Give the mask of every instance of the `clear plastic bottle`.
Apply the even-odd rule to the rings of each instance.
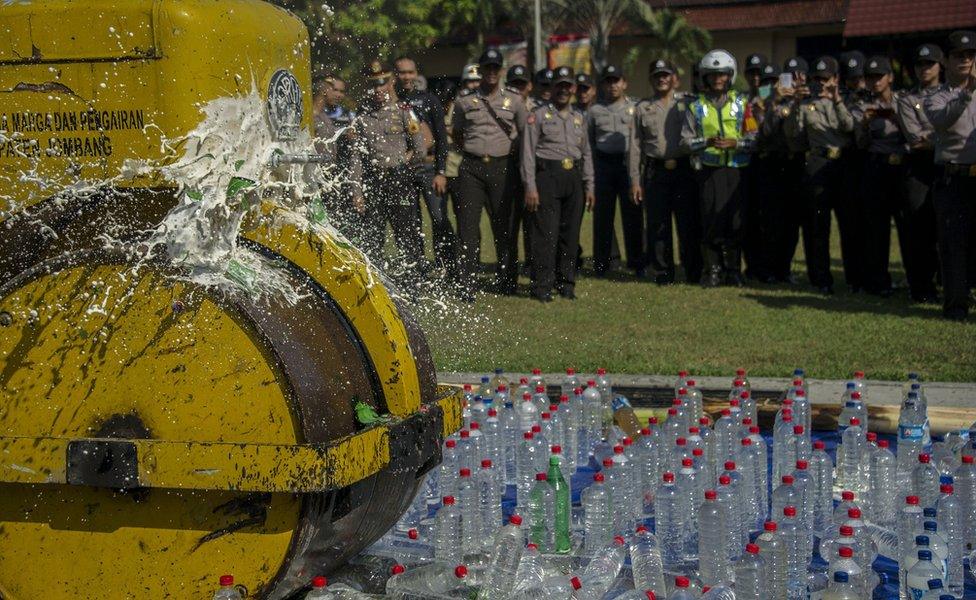
[[[670,464],[671,456],[676,439],[682,436],[686,428],[682,428],[682,423],[679,415],[677,409],[672,406],[667,413],[667,418],[662,427],[662,447],[668,449],[668,461],[663,464]]]
[[[911,475],[916,465],[919,454],[926,453],[929,449],[925,442],[925,428],[927,420],[927,416],[919,400],[917,393],[909,393],[902,405],[900,411],[898,427],[897,456],[900,486],[904,487],[911,484]]]
[[[532,396],[532,401],[540,415],[548,410],[548,408],[551,404],[549,396],[547,395],[546,388],[537,385]]]
[[[538,465],[538,461],[536,455],[537,451],[537,447],[534,441],[534,434],[530,431],[526,431],[522,436],[522,440],[518,448],[516,459],[517,499],[520,505],[528,499],[529,493],[535,479],[535,474],[539,472]]]
[[[640,504],[640,477],[636,463],[628,459],[622,445],[616,445],[613,449],[613,456],[614,468],[618,474],[621,497],[618,501],[615,497],[615,503],[619,510],[623,511],[625,516],[624,527],[630,531],[633,521],[643,516],[643,510],[637,511]]]
[[[811,475],[813,479],[814,496],[813,503],[814,532],[818,534],[828,528],[832,521],[833,497],[833,462],[826,450],[824,442],[819,440],[813,443],[813,452],[809,463]]]
[[[564,451],[563,454],[564,458],[563,467],[568,480],[570,480],[576,468],[577,450],[577,438],[578,424],[573,421],[572,406],[568,396],[564,395],[560,397],[558,416],[559,423],[561,427],[561,445]]]
[[[760,548],[755,544],[747,544],[743,555],[736,563],[734,571],[735,575],[735,600],[767,600],[766,585],[768,578],[768,573],[766,563],[760,552]]]
[[[812,454],[811,438],[807,429],[802,425],[793,425],[794,444],[796,456],[796,460],[802,460],[809,461]]]
[[[940,530],[934,515],[926,515],[922,530],[920,534],[928,537],[929,541],[929,546],[933,554],[933,560],[936,565],[940,567],[943,573],[943,578],[947,577],[949,564],[949,546],[947,538]]]
[[[818,552],[821,558],[829,563],[836,556],[840,547],[847,546],[856,549],[857,541],[854,537],[854,529],[849,525],[843,525],[838,528],[823,532],[819,543]]]
[[[519,416],[513,403],[507,403],[501,408],[498,416],[501,430],[502,442],[501,447],[503,455],[503,461],[498,464],[504,476],[504,484],[509,485],[516,485],[516,456],[521,437],[519,429]]]
[[[950,484],[943,484],[940,488],[941,494],[936,506],[937,510],[939,529],[946,538],[949,551],[947,573],[945,584],[948,592],[958,597],[963,597],[964,569],[963,563],[966,546],[966,533],[963,527],[961,505],[958,497],[954,495],[954,486]]]
[[[860,469],[861,465],[861,456],[863,452],[863,443],[860,421],[857,417],[852,417],[847,428],[842,435],[843,452],[838,462],[841,475],[841,486],[847,490],[858,490],[861,486],[864,479]]]
[[[492,464],[497,466],[493,471],[496,477],[496,481],[500,489],[504,490],[504,474],[501,468],[504,464],[504,447],[507,443],[503,434],[501,422],[498,415],[498,411],[494,408],[490,408],[487,413],[487,417],[481,429],[484,436],[485,444],[485,457],[491,460]]]
[[[325,577],[317,576],[312,579],[311,585],[312,589],[304,596],[304,600],[331,600],[334,595],[327,589],[328,581]]]
[[[622,500],[624,497],[624,489],[623,474],[620,470],[616,468],[612,458],[605,458],[602,464],[602,472],[605,478],[605,485],[610,496],[613,517],[612,532],[616,534],[622,533],[630,529],[626,524],[630,515],[623,510]]]
[[[717,497],[717,501],[722,510],[724,517],[726,523],[735,523],[737,513],[736,509],[737,505],[736,503],[735,492],[732,486],[732,481],[729,475],[723,473],[718,479],[718,485],[716,489]],[[731,562],[738,557],[741,548],[739,532],[737,528],[730,525],[725,528],[725,552]]]
[[[681,503],[682,499],[675,484],[675,475],[671,472],[665,472],[662,476],[662,484],[658,489],[655,496],[655,533],[660,543],[665,569],[671,571],[679,569],[683,564],[682,558],[686,535],[685,516],[687,507]]]
[[[612,389],[612,383],[605,368],[598,368],[595,379],[597,387],[605,404],[609,404],[611,401],[613,396]]]
[[[701,531],[698,540],[698,552],[700,577],[704,585],[717,585],[718,583],[731,581],[732,573],[728,555],[727,540],[727,526],[724,512],[717,500],[717,494],[715,490],[709,490],[704,493],[705,499],[699,510],[699,515]]]
[[[929,539],[927,535],[919,535],[914,538],[914,543],[899,560],[898,568],[899,580],[899,598],[902,600],[914,600],[910,595],[907,583],[907,576],[908,572],[918,561],[918,550],[932,551],[929,543]],[[930,555],[934,558],[934,552]]]
[[[961,463],[954,473],[954,494],[959,498],[961,515],[962,529],[966,533],[964,541],[968,548],[976,549],[976,464],[971,454],[962,454]]]
[[[933,579],[928,581],[928,591],[921,596],[920,600],[954,600],[962,596],[955,596],[952,594],[946,593],[946,589],[941,579]]]
[[[943,575],[942,570],[935,565],[932,560],[933,556],[931,550],[919,550],[917,554],[918,560],[907,573],[906,582],[907,586],[908,596],[913,599],[919,599],[929,591],[929,587],[928,582],[932,580],[941,580]]]
[[[753,423],[757,421],[757,406],[755,398],[752,396],[751,392],[747,390],[743,390],[738,396],[743,417],[744,418],[749,418]]]
[[[796,459],[795,437],[792,433],[793,427],[793,418],[791,410],[783,410],[780,424],[775,426],[773,434],[773,453],[772,478],[773,482],[781,481],[781,477],[792,472]]]
[[[682,459],[682,465],[676,476],[676,484],[684,506],[686,507],[685,528],[684,560],[688,563],[693,563],[698,558],[698,550],[699,528],[698,513],[700,494],[700,486],[697,472],[694,468],[692,458]]]
[[[866,590],[865,573],[852,548],[848,546],[840,546],[837,551],[830,559],[828,569],[828,574],[832,578],[834,573],[839,572],[845,572],[849,574],[849,580],[853,587],[865,596],[870,597]]]
[[[484,530],[482,519],[481,492],[479,484],[471,475],[470,469],[462,468],[459,473],[458,493],[457,498],[461,514],[461,546],[462,556],[474,554],[481,550],[483,543],[482,537]]]
[[[783,509],[787,506],[797,506],[800,501],[799,491],[795,488],[794,484],[795,480],[793,475],[782,476],[780,485],[773,490],[772,499],[771,515],[780,516],[783,514]]]
[[[872,565],[877,556],[877,546],[872,538],[862,517],[860,509],[852,508],[848,510],[849,518],[845,523],[845,527],[850,527],[854,541],[852,548],[856,551],[855,558],[863,572],[862,581],[867,592],[873,589],[877,583],[876,578],[872,570]]]
[[[558,416],[556,421],[553,420],[554,415],[549,406],[545,411],[540,414],[540,420],[539,424],[541,433],[546,439],[548,444],[552,445],[556,444],[561,445],[559,438],[561,427],[557,427],[558,423]]]
[[[677,395],[680,388],[685,386],[688,379],[690,375],[689,371],[685,370],[679,370],[677,378],[674,384],[674,394]]]
[[[584,554],[593,555],[611,541],[613,534],[613,511],[610,492],[604,482],[604,473],[598,472],[593,475],[593,484],[584,489],[582,493],[582,498],[584,526]]]
[[[798,510],[798,518],[807,535],[809,541],[808,552],[812,550],[813,537],[814,533],[813,526],[813,508],[814,496],[813,481],[808,469],[809,463],[805,460],[797,460],[795,469],[793,473],[794,479],[794,486],[796,489],[800,500],[797,506]]]
[[[610,588],[624,564],[628,549],[625,539],[620,536],[616,536],[611,543],[595,554],[580,574],[581,586],[574,596],[577,600],[600,600]]]
[[[645,513],[649,511],[653,505],[654,496],[660,471],[659,460],[659,447],[656,432],[649,428],[643,428],[635,445],[638,450],[638,464],[640,472],[642,499],[642,505]]]
[[[761,434],[758,426],[751,426],[749,429],[749,437],[752,441],[752,447],[751,451],[756,459],[756,467],[757,485],[759,492],[759,512],[761,520],[756,526],[761,529],[762,523],[769,517],[770,495],[770,487],[769,472],[770,468],[768,452],[767,446]]]
[[[582,585],[578,577],[569,577],[562,575],[550,576],[538,586],[531,587],[522,589],[507,598],[510,600],[567,600],[572,597],[573,593],[581,588]]]
[[[912,494],[919,496],[920,504],[923,508],[934,507],[939,497],[940,474],[937,468],[931,464],[930,455],[926,453],[923,453],[918,455],[918,463],[912,473]]]
[[[535,478],[535,483],[530,490],[527,503],[523,506],[522,511],[527,519],[526,525],[529,533],[529,540],[538,546],[542,552],[552,552],[554,548],[555,495],[552,488],[548,483],[546,473],[536,473]]]
[[[592,451],[594,445],[603,439],[602,434],[602,417],[603,407],[602,398],[596,386],[594,380],[593,385],[588,385],[583,391],[582,397],[583,411],[583,425],[585,428],[587,439],[586,444],[586,448],[588,452]]]
[[[797,512],[794,506],[786,506],[783,511],[783,517],[779,523],[778,533],[783,541],[786,548],[787,564],[787,599],[792,600],[803,600],[806,596],[806,572],[809,559],[806,549],[806,541],[804,532],[797,520]]]
[[[920,505],[918,496],[913,495],[905,497],[905,503],[900,510],[897,523],[898,539],[898,549],[896,557],[900,560],[910,552],[914,543],[916,532],[922,528],[923,518],[923,510]]]
[[[438,468],[438,493],[441,497],[455,494],[457,487],[457,475],[461,467],[459,454],[457,448],[457,442],[453,439],[447,439],[444,443],[441,463]]]
[[[782,538],[778,535],[778,523],[768,520],[764,525],[764,531],[758,537],[756,542],[767,562],[768,574],[768,600],[787,597],[786,585],[787,571],[787,549]]]
[[[750,517],[746,511],[746,495],[750,492],[745,487],[742,475],[737,469],[735,461],[725,461],[723,475],[730,479],[729,488],[732,492],[734,500],[732,504],[732,509],[728,527],[730,534],[737,536],[730,549],[731,553],[730,557],[733,561],[740,556],[745,544],[748,540],[748,527],[744,521]]]
[[[515,585],[517,571],[524,549],[523,533],[520,528],[523,519],[518,515],[511,515],[508,525],[499,529],[494,537],[491,564],[485,576],[484,582],[478,595],[479,600],[494,600],[498,598],[507,598]]]
[[[462,550],[461,541],[461,510],[455,505],[455,496],[445,496],[442,501],[442,505],[438,511],[435,518],[433,539],[434,545],[434,555],[437,560],[446,561],[456,561],[461,555]]]
[[[700,390],[697,388],[696,381],[692,379],[687,379],[686,386],[687,394],[690,400],[691,408],[690,421],[696,423],[704,416],[703,403],[703,396]]]
[[[516,582],[513,591],[516,592],[525,589],[539,586],[552,574],[544,558],[539,551],[538,546],[533,543],[526,544],[526,546],[516,572]]]
[[[468,570],[466,566],[448,561],[423,565],[397,573],[388,579],[386,586],[386,593],[388,597],[400,599],[410,597],[448,597],[463,598],[473,589],[466,580],[468,576]]]
[[[583,390],[577,387],[568,398],[569,402],[570,428],[576,454],[573,462],[574,468],[580,465],[585,465],[590,451],[586,444],[584,424]]]
[[[507,386],[510,384],[510,380],[504,374],[504,370],[500,368],[495,368],[493,377],[489,380],[493,390],[497,390],[500,386]]]
[[[541,369],[537,368],[532,368],[531,375],[528,379],[528,383],[532,390],[539,386],[547,387],[547,383],[543,377]]]
[[[487,442],[481,428],[480,422],[473,420],[470,426],[468,439],[469,441],[467,457],[462,456],[462,467],[467,467],[474,473],[480,465],[481,460],[485,458],[491,458],[487,448]]]
[[[213,597],[213,600],[242,600],[242,596],[235,586],[233,575],[222,575],[219,579],[219,583],[220,587]]]
[[[822,600],[863,600],[863,593],[855,587],[854,583],[850,582],[850,574],[843,571],[838,571],[834,573]]]
[[[530,395],[537,385],[536,383],[530,383],[530,379],[527,377],[521,377],[519,380],[519,385],[515,388],[510,395],[510,398],[522,398],[523,394],[528,392]]]
[[[656,596],[665,597],[666,591],[664,580],[663,563],[661,552],[657,539],[645,526],[638,526],[629,543],[629,547],[632,569],[633,584],[636,590],[652,590]]]
[[[561,383],[561,394],[565,394],[568,395],[572,393],[575,388],[582,387],[582,383],[574,368],[567,368],[565,372],[566,374]]]
[[[550,453],[551,445],[546,437],[542,432],[541,425],[537,424],[532,426],[533,437],[531,441],[535,448],[534,456],[537,472],[546,472],[548,465],[548,458]]]
[[[761,529],[761,524],[765,521],[766,513],[764,501],[764,491],[768,486],[767,475],[768,471],[765,453],[755,447],[751,438],[745,437],[740,441],[741,446],[738,458],[736,462],[739,470],[743,473],[747,488],[752,492],[747,494],[749,505],[747,512],[750,516],[747,520],[746,525],[749,531],[755,531]]]
[[[871,515],[871,520],[875,523],[885,527],[893,527],[895,523],[895,501],[897,497],[897,461],[894,455],[889,449],[889,444],[887,440],[879,440],[877,449],[871,456],[869,479]]]
[[[507,382],[502,384],[498,385],[492,398],[492,406],[502,406],[506,403],[511,401],[510,391]]]
[[[517,408],[518,418],[518,431],[523,432],[531,430],[532,426],[538,423],[541,413],[538,407],[532,400],[532,396],[528,394],[523,394],[522,399]]]
[[[496,529],[502,525],[502,494],[498,482],[498,476],[493,462],[489,458],[482,461],[481,468],[478,474],[477,483],[480,501],[482,528],[482,539],[490,539]]]
[[[679,576],[675,578],[674,588],[668,598],[668,600],[695,600],[701,597],[691,590],[690,582],[689,578],[683,576]]]
[[[719,464],[734,458],[738,440],[737,435],[738,424],[733,420],[730,409],[722,409],[720,418],[716,421],[714,429],[716,462]]]
[[[485,397],[480,394],[476,394],[473,401],[469,406],[470,410],[470,420],[468,425],[472,422],[480,422],[485,418],[488,407],[486,399],[491,400],[492,396]]]

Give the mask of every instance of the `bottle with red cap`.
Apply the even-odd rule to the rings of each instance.
[[[803,426],[809,439],[812,422],[812,414],[811,403],[806,391],[802,388],[796,390],[793,400],[793,404],[794,424]]]
[[[812,479],[812,484],[814,492],[813,503],[813,531],[818,535],[828,529],[832,522],[834,477],[833,461],[827,452],[823,441],[819,440],[813,443],[813,450],[809,463],[809,469]]]
[[[661,427],[661,448],[666,451],[667,456],[661,456],[662,468],[672,464],[674,447],[677,438],[682,437],[687,428],[682,428],[682,424],[680,416],[676,408],[673,406],[668,409],[666,419]]]
[[[482,540],[489,540],[497,528],[502,525],[502,493],[499,484],[499,477],[497,473],[497,468],[491,459],[482,459],[481,466],[476,478],[476,484],[478,489],[480,504],[482,531]]]
[[[495,465],[502,466],[504,463],[504,447],[506,443],[502,429],[502,425],[499,415],[498,409],[493,406],[487,410],[485,421],[481,424],[480,428],[484,441],[485,455],[478,460],[479,463],[486,458],[491,460]],[[499,477],[499,485],[504,486],[503,475]],[[503,410],[504,404],[496,405]]]
[[[444,443],[442,447],[442,459],[437,471],[437,493],[440,495],[434,498],[435,502],[444,496],[450,495],[452,496],[456,493],[458,472],[461,467],[459,453],[457,447],[457,440],[449,438]]]
[[[530,377],[519,377],[519,384],[510,394],[510,398],[520,399],[524,393],[528,393],[531,395],[537,384],[535,383],[530,383]],[[537,369],[533,369],[534,372]]]
[[[865,582],[865,573],[860,563],[857,558],[853,548],[849,546],[839,546],[835,554],[830,557],[828,569],[828,575],[830,579],[834,579],[834,574],[838,572],[844,572],[848,574],[850,584],[863,595],[865,594],[867,585]],[[871,597],[869,594],[861,597]]]
[[[912,473],[915,468],[919,454],[928,453],[931,448],[931,443],[926,443],[925,434],[926,423],[928,419],[926,412],[919,399],[917,392],[910,392],[902,403],[899,416],[897,450],[897,457],[900,483],[903,487],[907,485],[912,485]]]
[[[635,443],[638,458],[637,462],[640,473],[641,489],[641,500],[644,514],[652,510],[654,495],[661,473],[660,460],[661,455],[659,432],[647,426],[641,430],[640,436]]]
[[[794,477],[791,473],[790,475],[783,475],[779,483],[773,491],[771,505],[771,516],[781,517],[783,509],[787,506],[798,506],[801,501],[799,491],[794,485],[795,481]]]
[[[878,525],[892,529],[895,523],[897,489],[897,460],[889,448],[889,441],[880,438],[877,442],[876,450],[872,451],[869,466],[869,489],[867,493],[870,497],[870,520]]]
[[[524,550],[524,534],[521,528],[522,520],[521,515],[513,514],[509,519],[508,524],[498,529],[494,537],[493,546],[491,554],[491,563],[486,573],[478,596],[479,600],[494,600],[498,598],[507,598],[510,594],[515,585],[516,575]]]
[[[523,433],[517,450],[516,459],[517,501],[520,505],[527,501],[529,492],[535,481],[535,474],[539,472],[539,461],[537,457],[539,448],[534,439],[534,433],[530,430]]]
[[[466,565],[449,561],[437,562],[406,569],[399,568],[395,565],[392,571],[393,575],[386,581],[386,595],[393,598],[417,597],[464,598],[471,598],[474,592]]]
[[[937,501],[939,497],[940,475],[939,471],[931,462],[931,456],[925,452],[918,455],[918,463],[912,474],[912,494],[919,496],[921,507],[926,508],[935,507]]]
[[[661,548],[665,571],[672,571],[679,570],[684,565],[683,554],[687,530],[685,519],[687,512],[687,507],[682,502],[682,498],[676,486],[674,473],[669,471],[662,474],[662,484],[658,487],[655,497],[655,531]]]
[[[729,475],[723,473],[717,478],[718,484],[715,488],[717,496],[717,501],[722,511],[726,523],[736,523],[736,503],[732,486],[732,481]],[[725,528],[725,541],[724,548],[729,561],[734,561],[739,555],[741,551],[741,540],[738,529],[730,525]]]
[[[605,405],[609,405],[612,399],[612,384],[605,368],[598,368],[594,378],[598,390]]]
[[[961,463],[954,473],[954,493],[960,500],[963,529],[967,547],[976,550],[976,462],[973,455],[966,451],[961,458]],[[971,568],[976,570],[976,564],[971,563]]]
[[[219,583],[220,587],[214,595],[212,600],[242,600],[242,596],[235,586],[233,575],[222,575],[219,579]]]
[[[538,423],[541,412],[540,408],[533,400],[531,394],[525,393],[515,408],[518,416],[518,431],[521,433],[531,430],[532,426]]]
[[[726,519],[726,513],[717,501],[717,494],[715,490],[709,489],[704,492],[704,500],[700,506],[699,511],[700,534],[698,540],[698,553],[700,578],[703,584],[713,586],[719,583],[731,580],[732,572],[728,554],[727,539],[727,531],[729,524]]]
[[[689,578],[684,576],[676,576],[674,583],[674,588],[670,596],[668,596],[668,600],[695,600],[700,597],[691,588],[691,582]]]
[[[721,411],[721,415],[715,424],[714,430],[715,446],[715,453],[717,464],[721,464],[728,460],[732,459],[737,451],[738,443],[740,438],[737,434],[739,425],[732,417],[731,409],[726,408]]]
[[[589,380],[583,390],[582,398],[584,435],[586,440],[585,445],[588,452],[595,452],[595,446],[602,441],[604,441],[602,428],[603,414],[603,405],[602,398],[596,386],[595,380]],[[602,462],[603,455],[598,458]]]
[[[765,592],[769,574],[765,559],[758,545],[750,543],[746,545],[744,554],[736,563],[734,568],[735,586],[735,600],[764,600],[768,597]]]
[[[924,513],[923,509],[920,505],[919,497],[915,495],[910,495],[904,498],[904,502],[900,511],[897,524],[898,538],[898,548],[896,556],[898,560],[910,553],[914,547],[914,540],[916,535],[916,531],[921,530],[923,525]]]
[[[774,425],[773,436],[772,479],[774,483],[780,481],[783,475],[792,473],[796,459],[796,438],[793,432],[794,423],[792,409],[783,407],[777,416],[779,421]]]
[[[631,560],[633,583],[636,590],[652,590],[656,596],[664,598],[666,593],[664,578],[663,563],[660,548],[656,536],[648,530],[644,525],[637,527],[636,531],[630,539],[629,546]]]
[[[535,475],[535,483],[530,490],[527,502],[522,505],[522,512],[526,520],[526,527],[529,532],[529,540],[537,545],[542,552],[553,552],[554,545],[555,494],[548,482],[546,472],[540,472]]]
[[[515,577],[516,582],[512,592],[516,593],[524,589],[537,587],[542,584],[547,577],[555,574],[555,572],[551,572],[545,559],[540,552],[537,545],[533,543],[528,543],[525,548],[521,559],[518,565]]]
[[[862,456],[865,439],[862,433],[861,420],[853,416],[849,421],[849,425],[842,435],[841,440],[843,448],[840,452],[840,457],[838,461],[841,480],[840,484],[843,489],[849,490],[860,491],[866,478],[862,472]]]
[[[786,576],[787,564],[786,547],[778,534],[778,523],[773,521],[766,521],[763,527],[763,531],[756,540],[762,554],[767,562],[769,589],[768,599],[772,600],[776,598],[786,598]]]
[[[565,375],[560,385],[560,393],[568,395],[572,393],[575,388],[582,387],[582,382],[575,369],[573,368],[567,368],[565,371]]]
[[[584,536],[584,555],[591,556],[605,546],[612,538],[614,531],[614,513],[612,505],[611,493],[605,484],[605,478],[613,469],[612,460],[607,459],[608,464],[604,466],[604,470],[593,475],[593,483],[584,489],[582,493]]]
[[[628,549],[625,539],[621,536],[615,536],[611,542],[595,554],[580,574],[581,587],[573,597],[577,600],[601,600],[616,579],[624,565]]]
[[[459,472],[458,492],[456,498],[461,514],[461,546],[462,556],[478,553],[481,549],[483,544],[483,530],[480,488],[470,469],[462,468]]]
[[[444,497],[435,518],[433,539],[434,555],[437,560],[456,561],[461,555],[461,513],[454,496],[450,495]]]
[[[787,600],[798,600],[806,597],[806,579],[807,567],[810,557],[806,551],[807,547],[805,533],[798,522],[796,506],[788,506],[783,509],[783,514],[778,524],[778,534],[781,538],[786,549],[786,567]]]
[[[686,532],[683,559],[688,564],[693,564],[698,558],[699,525],[698,514],[700,503],[702,486],[699,482],[700,475],[695,468],[693,458],[686,458],[682,460],[681,467],[676,476],[676,484],[683,503],[686,508],[685,523]]]
[[[759,456],[752,447],[752,440],[744,436],[739,442],[739,447],[736,460],[737,468],[743,478],[743,495],[747,517],[744,525],[747,531],[753,531],[758,529],[760,525],[765,519],[760,508],[761,495],[760,490],[760,485],[766,485],[765,480],[766,465],[764,456]]]
[[[817,547],[817,552],[823,560],[829,563],[831,559],[837,555],[837,551],[841,546],[856,547],[857,541],[854,536],[854,530],[852,526],[847,524],[837,527],[832,527],[830,530],[823,532],[819,543]]]
[[[508,597],[508,600],[543,600],[564,599],[573,597],[573,594],[582,588],[582,584],[578,576],[554,575],[548,577],[539,585],[521,589],[512,595]]]
[[[637,519],[643,518],[643,508],[640,502],[641,493],[640,488],[640,476],[635,463],[627,458],[623,445],[619,444],[613,447],[613,454],[612,458],[616,475],[611,484],[611,488],[615,509],[620,511],[625,516],[621,524],[625,530],[629,531]]]
[[[945,538],[948,546],[948,554],[947,575],[945,583],[948,591],[957,597],[962,597],[964,576],[963,563],[966,545],[966,533],[963,528],[962,513],[962,507],[958,497],[954,493],[954,485],[946,483],[940,486],[940,496],[936,505],[937,511],[938,529]]]
[[[690,375],[689,371],[685,370],[679,370],[677,377],[674,384],[674,393],[677,397],[679,388],[685,387],[687,381]]]
[[[731,548],[732,554],[730,559],[735,560],[741,555],[744,545],[748,542],[749,532],[748,522],[753,518],[748,508],[747,495],[752,492],[746,489],[743,474],[738,470],[738,466],[734,461],[728,460],[724,463],[723,475],[729,477],[731,490],[733,495],[733,502],[729,530],[738,537]]]
[[[551,400],[547,393],[546,388],[537,385],[532,396],[532,401],[538,410],[539,414],[547,411],[551,403]]]
[[[690,400],[691,412],[689,416],[690,423],[696,423],[704,416],[703,403],[703,395],[701,391],[697,386],[696,380],[689,378],[686,383],[687,394]]]

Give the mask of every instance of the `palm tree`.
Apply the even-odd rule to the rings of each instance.
[[[690,23],[682,16],[668,9],[654,10],[645,2],[638,0],[634,9],[635,28],[644,32],[649,36],[647,41],[629,50],[624,61],[624,69],[629,70],[644,54],[649,54],[656,58],[660,57],[676,63],[694,63],[710,48],[712,41],[709,32]]]
[[[643,0],[546,0],[546,2],[555,6],[559,9],[561,23],[568,28],[589,33],[592,62],[597,72],[602,71],[608,64],[610,37],[613,31],[625,16],[634,11],[637,4],[643,4]]]

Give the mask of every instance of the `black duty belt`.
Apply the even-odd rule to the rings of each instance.
[[[507,161],[511,155],[494,156],[486,155],[482,156],[472,153],[466,151],[462,153],[463,157],[472,160],[482,162],[487,164],[489,163],[501,161]]]
[[[892,166],[903,165],[907,158],[905,154],[897,153],[870,152],[868,156],[873,160],[884,162]]]
[[[614,153],[601,151],[596,149],[594,149],[592,153],[594,158],[610,161],[622,161],[626,159],[626,152]]]
[[[947,163],[943,165],[946,176],[947,175],[955,175],[969,177],[976,177],[976,164],[967,164]]]
[[[679,160],[674,158],[670,159],[662,159],[649,157],[645,157],[646,165],[658,169],[662,169],[670,171],[675,170],[680,166]]]
[[[816,148],[812,149],[807,152],[808,157],[812,155],[826,158],[829,160],[836,160],[840,159],[844,152],[843,148],[836,146],[826,146],[824,147]]]
[[[568,171],[578,169],[581,164],[581,160],[568,158],[560,159],[544,159],[536,157],[536,171],[555,170],[564,170]]]

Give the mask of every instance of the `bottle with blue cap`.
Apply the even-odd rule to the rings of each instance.
[[[863,596],[862,592],[851,582],[850,574],[844,571],[837,571],[833,575],[823,596],[821,600],[860,600]]]
[[[933,580],[941,580],[943,576],[942,570],[933,563],[933,555],[931,550],[925,549],[917,551],[917,561],[908,571],[906,577],[906,597],[910,600],[920,600],[930,591],[929,582]]]
[[[899,482],[903,488],[910,484],[910,477],[918,461],[918,455],[929,452],[925,442],[925,425],[927,421],[927,415],[917,392],[909,392],[900,409],[898,428],[897,451]]]
[[[954,596],[946,593],[946,589],[942,580],[940,579],[932,579],[927,582],[928,590],[921,596],[921,600],[940,600],[942,597],[947,596],[954,599]]]

